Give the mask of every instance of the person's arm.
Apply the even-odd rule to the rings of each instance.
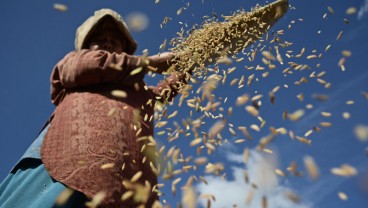
[[[155,86],[151,86],[147,87],[155,94],[156,101],[157,100],[164,103],[169,102],[178,94],[183,86],[187,84],[193,71],[189,70],[188,72],[175,70],[175,59],[178,58],[178,55],[172,52],[165,52],[160,54],[148,57],[149,63],[148,70],[152,71],[153,73],[157,73],[161,74],[164,72],[168,72],[168,68],[173,70],[170,72],[170,76],[162,80]],[[153,71],[150,67],[154,67]]]
[[[148,61],[148,70],[153,72],[154,73],[162,74],[162,73],[167,71],[172,65],[176,57],[176,54],[172,52],[165,52],[163,53],[154,55],[147,57]]]
[[[58,62],[53,71],[51,77],[51,93],[52,103],[57,104],[62,99],[65,89],[73,89],[97,84],[106,83],[128,84],[132,84],[136,81],[143,80],[145,72],[145,68],[142,65],[141,57],[129,55],[125,53],[117,54],[99,50],[94,51],[88,50],[80,50],[82,51],[72,52],[65,56],[62,60]],[[141,65],[143,67],[141,71],[137,70],[137,73],[131,74],[132,71],[140,67]]]
[[[180,91],[183,86],[187,84],[189,80],[191,75],[191,71],[187,72],[181,71],[173,71],[168,78],[166,78],[162,80],[155,86],[149,86],[149,88],[155,95],[156,100],[157,100],[164,103],[166,102],[170,102]]]

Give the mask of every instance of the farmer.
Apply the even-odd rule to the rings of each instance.
[[[178,93],[179,86],[188,81],[189,73],[173,71],[169,77],[159,82],[157,86],[147,86],[143,79],[146,73],[150,70],[156,73],[166,72],[174,62],[175,54],[169,52],[147,57],[134,55],[137,45],[119,14],[109,9],[101,9],[88,19],[76,31],[75,49],[56,64],[51,76],[51,100],[56,106],[55,111],[37,138],[0,186],[0,207],[84,207],[86,202],[98,194],[104,199],[99,207],[151,207],[158,198],[156,189],[157,179],[154,169],[155,142],[152,137],[154,128],[153,123],[154,107],[157,101],[168,102]],[[65,201],[56,206],[55,201],[67,187],[73,194]],[[138,194],[123,200],[121,196],[129,190]],[[133,176],[135,181],[130,181]]]

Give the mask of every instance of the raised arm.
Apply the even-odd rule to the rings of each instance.
[[[171,72],[171,73],[169,77],[162,80],[155,86],[149,86],[149,89],[156,95],[156,99],[161,102],[170,102],[179,92],[182,86],[186,85],[188,82],[190,78],[191,74],[191,72],[176,71]]]
[[[162,73],[167,71],[172,65],[176,57],[176,54],[172,52],[165,52],[160,54],[149,56],[148,59],[148,65],[149,65],[148,69],[153,72],[156,73],[162,74]]]
[[[71,89],[104,83],[111,83],[132,84],[134,80],[143,79],[145,71],[143,70],[131,76],[131,72],[142,65],[140,57],[129,55],[125,53],[118,54],[116,53],[111,53],[101,50],[80,50],[82,51],[72,52],[67,55],[60,61],[57,64],[53,70],[51,77],[51,98],[53,103],[57,105],[63,97],[66,89]]]
[[[184,71],[173,70],[168,77],[162,80],[155,86],[149,86],[149,89],[156,95],[156,99],[162,102],[170,102],[179,92],[182,86],[187,84],[191,75],[191,71],[186,72]],[[171,52],[166,52],[161,54],[148,57],[149,65],[155,69],[150,68],[148,69],[155,73],[161,73],[165,72],[173,66],[175,62],[176,54]]]

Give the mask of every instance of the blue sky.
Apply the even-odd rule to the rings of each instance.
[[[178,176],[182,178],[177,187],[184,186],[187,179],[191,174],[200,175],[207,179],[208,185],[196,182],[194,187],[199,195],[207,193],[216,195],[216,202],[212,202],[213,207],[231,207],[235,202],[240,207],[245,207],[245,198],[252,188],[244,182],[242,174],[247,171],[252,181],[258,182],[259,189],[255,191],[253,201],[247,207],[260,207],[261,195],[266,195],[269,200],[269,207],[350,207],[363,208],[368,206],[368,179],[367,142],[359,141],[354,134],[354,128],[358,125],[368,126],[368,101],[360,93],[364,91],[368,93],[368,76],[366,56],[368,52],[368,0],[346,1],[342,0],[310,1],[290,0],[290,4],[296,8],[287,13],[273,29],[286,31],[282,39],[294,44],[290,47],[281,51],[284,55],[288,49],[297,54],[304,47],[306,52],[302,58],[289,60],[284,56],[285,63],[270,71],[269,77],[262,78],[262,72],[245,70],[244,66],[252,66],[263,65],[260,53],[255,62],[243,61],[230,66],[220,65],[220,70],[226,70],[231,67],[237,67],[236,71],[228,76],[228,80],[224,85],[220,84],[214,92],[217,98],[227,98],[227,102],[222,104],[224,112],[219,109],[214,114],[225,113],[231,105],[234,109],[233,115],[228,117],[222,136],[228,143],[222,146],[217,146],[216,151],[207,157],[211,163],[222,162],[225,166],[226,180],[204,172],[203,166],[192,172]],[[228,15],[240,8],[248,9],[258,3],[262,4],[266,1],[252,0],[212,1],[214,0],[190,1],[190,6],[177,16],[177,9],[186,6],[188,1],[176,1],[162,0],[156,5],[153,0],[122,1],[112,0],[101,1],[93,0],[87,2],[77,1],[14,1],[1,1],[0,23],[2,27],[0,55],[2,80],[0,90],[1,101],[0,106],[0,179],[2,180],[32,142],[54,108],[50,101],[49,88],[49,76],[55,63],[74,48],[75,29],[96,10],[105,7],[114,9],[124,17],[133,12],[141,12],[149,18],[148,27],[142,31],[132,31],[139,45],[136,54],[141,54],[142,50],[148,49],[151,54],[159,52],[159,47],[165,39],[171,40],[182,27],[202,23],[204,15],[221,14]],[[321,121],[332,122],[332,127],[322,128],[320,133],[314,132],[308,137],[313,141],[311,146],[290,139],[288,135],[278,135],[268,148],[272,150],[273,154],[262,153],[255,150],[260,139],[268,134],[268,126],[283,127],[297,135],[302,136],[314,126],[318,126]],[[249,125],[260,122],[247,113],[243,107],[234,105],[236,98],[245,93],[250,95],[263,94],[260,113],[267,122],[266,127],[259,132],[249,129]],[[299,170],[305,172],[303,158],[308,155],[312,156],[320,171],[320,177],[315,181],[310,180],[307,175],[296,177],[289,174],[285,177],[276,176],[273,171],[276,167],[285,171],[291,162],[297,162]],[[174,145],[180,148],[183,155],[197,157],[195,148],[187,146],[192,136],[183,136],[171,143],[167,143],[165,136],[157,136],[158,142],[166,145],[168,149]],[[233,143],[243,135],[232,136],[228,131],[229,124],[236,126],[247,126],[253,138],[253,142]],[[340,177],[330,173],[331,168],[338,167],[343,164],[349,164],[359,170],[355,177]],[[181,124],[182,119],[188,119],[191,108],[184,106],[180,109],[176,102],[167,108],[169,113],[179,109],[179,115],[168,121],[170,128],[175,121]],[[281,73],[286,67],[287,60],[310,65],[312,69],[285,75]],[[229,85],[231,79],[252,75],[259,79],[250,86],[239,88]],[[166,186],[161,190],[166,194],[161,199],[174,206],[181,201],[181,195],[174,197],[171,192],[171,181],[162,181]],[[305,115],[297,122],[281,119],[284,111],[293,112],[299,109],[305,109]],[[324,70],[328,73],[322,78],[333,84],[328,90],[309,76],[314,70],[317,74]],[[342,72],[337,64],[342,56],[342,50],[352,51],[352,56],[346,59],[346,71]],[[301,196],[301,203],[297,205],[286,199],[284,193],[291,190]],[[268,100],[268,92],[280,85],[280,90],[275,94],[276,102],[272,106]],[[251,153],[250,162],[245,165],[242,161],[243,148],[249,148]],[[315,93],[329,95],[329,100],[322,102],[311,98]],[[68,6],[68,11],[62,12],[53,9],[53,3],[61,3]],[[314,50],[324,54],[322,59],[305,59]],[[207,132],[217,119],[207,119],[201,131]],[[343,191],[350,198],[346,201],[340,200],[336,194]],[[356,14],[348,15],[344,12],[350,7],[358,8]],[[293,83],[303,77],[307,77],[309,81],[298,86]],[[160,25],[165,17],[173,18],[161,30]],[[305,96],[304,102],[299,101],[296,96],[302,92]],[[351,119],[344,119],[341,114],[345,112],[350,112]],[[323,111],[332,113],[331,117],[321,117]],[[340,31],[344,31],[341,40],[335,40]],[[192,118],[196,118],[203,114],[193,112]],[[347,100],[354,100],[354,105],[346,105]],[[328,11],[328,5],[334,9],[334,15]],[[332,45],[329,51],[323,52],[328,44]],[[306,109],[306,104],[312,104],[314,109]],[[343,19],[349,19],[349,24],[344,23]],[[365,191],[361,186],[365,180]],[[292,25],[291,30],[287,29],[288,24]],[[321,64],[320,68],[315,67],[317,63]],[[322,18],[327,12],[327,19]],[[175,169],[182,167],[179,163]],[[261,174],[268,174],[266,178]]]

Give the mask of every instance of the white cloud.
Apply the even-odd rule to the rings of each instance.
[[[239,167],[235,165],[231,167],[233,179],[231,180],[224,180],[220,177],[212,176],[205,176],[208,183],[208,185],[201,183],[195,187],[199,195],[210,194],[214,195],[216,199],[216,202],[211,201],[212,207],[218,208],[227,207],[231,207],[236,204],[240,208],[244,207],[251,208],[257,208],[262,207],[261,202],[263,196],[267,196],[268,208],[307,208],[312,206],[305,204],[296,204],[286,197],[285,192],[292,192],[292,190],[285,186],[281,185],[274,170],[277,165],[277,160],[275,155],[266,155],[253,150],[251,152],[251,156],[245,168]],[[233,162],[242,163],[244,156],[232,153],[227,153],[226,155],[228,160]],[[253,200],[248,204],[246,203],[246,199],[250,192],[253,192]],[[202,207],[206,207],[207,200],[201,199],[200,203]],[[246,183],[245,178],[245,173],[247,173],[249,179],[249,183]],[[255,184],[258,188],[253,188],[251,184]]]
[[[361,20],[368,11],[368,0],[365,0],[358,13],[358,20]]]

